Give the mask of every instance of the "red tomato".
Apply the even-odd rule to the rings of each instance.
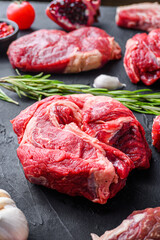
[[[35,18],[35,12],[33,7],[29,2],[25,1],[20,2],[16,1],[10,4],[7,9],[7,18],[17,23],[19,27],[20,30],[29,29],[32,24]]]

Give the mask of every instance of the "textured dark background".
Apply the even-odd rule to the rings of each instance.
[[[160,171],[160,154],[151,146],[151,131],[153,115],[135,114],[137,118],[143,126],[146,132],[146,138],[153,152],[151,164],[151,168],[147,170],[141,171],[136,170],[131,173],[127,181],[126,187],[113,198],[109,200],[107,204],[101,205],[93,203],[81,197],[71,197],[46,188],[29,183],[25,178],[22,167],[16,155],[16,149],[18,145],[16,136],[13,132],[10,121],[22,110],[34,102],[25,98],[20,99],[13,93],[6,91],[8,95],[20,102],[19,106],[5,102],[0,101],[0,187],[8,191],[18,206],[25,214],[29,223],[30,233],[29,240],[89,240],[91,231],[99,235],[103,234],[105,230],[110,229],[115,227],[134,210],[143,209],[147,207],[153,207],[160,206],[160,189],[159,185]],[[118,76],[121,81],[127,84],[127,89],[132,90],[146,88],[143,84],[135,85],[131,84],[123,68],[123,59],[117,61],[113,61],[107,64],[101,69],[78,74],[62,75],[51,76],[59,80],[63,80],[67,83],[79,83],[92,84],[94,78],[102,73]],[[121,46],[123,56],[125,49],[125,44],[128,38],[132,37],[137,31],[118,28],[114,22],[116,8],[110,7],[101,7],[101,16],[96,26],[106,30],[109,34],[114,36]],[[43,28],[50,29],[61,29],[45,15],[45,9],[48,3],[39,3],[33,2],[36,12],[36,19],[31,29],[27,31],[20,31],[19,36],[29,33],[29,32]],[[8,60],[7,56],[0,56],[0,77],[11,75],[15,75],[15,71],[12,68]],[[0,2],[0,17],[5,17],[5,13],[9,2]],[[158,81],[151,89],[160,89]]]

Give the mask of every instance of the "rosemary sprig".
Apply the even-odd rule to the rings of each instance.
[[[95,95],[103,95],[112,97],[118,100],[122,103],[127,107],[136,112],[149,114],[160,115],[160,92],[153,93],[151,89],[143,89],[134,91],[124,90],[118,90],[110,91],[106,89],[98,88],[93,88],[87,85],[79,84],[66,84],[62,81],[54,80],[49,79],[51,75],[43,75],[43,73],[34,76],[30,75],[20,75],[18,71],[18,76],[11,76],[0,78],[0,86],[1,86],[9,90],[17,93],[19,97],[23,96],[28,97],[35,100],[40,100],[44,97],[48,97],[55,94],[62,95],[80,93],[89,93]],[[0,93],[0,99],[15,103],[18,103],[11,99],[1,90]]]
[[[18,102],[15,101],[9,97],[0,89],[0,99],[5,101],[13,103],[18,105]]]

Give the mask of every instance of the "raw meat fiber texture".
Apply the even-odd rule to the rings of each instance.
[[[17,68],[23,71],[35,72],[54,73],[75,73],[83,71],[87,71],[92,69],[96,69],[101,67],[110,60],[117,59],[121,59],[121,49],[119,45],[115,42],[113,37],[109,36],[105,31],[98,28],[92,27],[85,27],[68,33],[58,30],[39,30],[32,33],[24,36],[18,39],[11,43],[8,50],[8,56],[13,68]]]
[[[107,202],[107,199],[112,197],[120,190],[124,187],[128,175],[131,170],[135,168],[148,168],[151,156],[151,152],[146,141],[143,128],[133,115],[133,113],[119,102],[109,97],[101,96],[95,96],[88,94],[76,94],[78,95],[58,96],[56,95],[37,102],[21,112],[16,118],[12,120],[13,128],[18,137],[19,145],[17,152],[19,158],[23,166],[26,178],[31,182],[36,184],[40,184],[45,186],[73,196],[78,195],[83,196],[94,202],[103,204]]]
[[[146,85],[151,85],[157,81],[160,77],[160,61],[159,63],[160,55],[160,29],[158,29],[151,31],[148,35],[145,33],[137,34],[132,38],[128,40],[126,46],[126,50],[124,58],[124,65],[126,72],[128,75],[131,81],[132,82],[136,84],[140,81],[141,81]]]
[[[160,151],[160,116],[156,116],[153,122],[152,131],[152,142],[155,147]]]
[[[128,28],[138,29],[142,30],[149,31],[159,28],[160,28],[160,4],[156,3],[158,2],[152,3],[146,2],[144,3],[134,4],[126,6],[122,6],[117,8],[116,17],[116,22],[118,26]]]
[[[159,240],[160,238],[160,207],[156,207],[158,208],[150,208],[143,210],[135,211],[127,217],[127,219],[122,222],[118,227],[112,230],[108,231],[107,231],[100,237],[94,234],[92,234],[92,239],[95,240]]]

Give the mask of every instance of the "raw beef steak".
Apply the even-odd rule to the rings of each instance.
[[[158,117],[155,117],[154,122],[153,120],[152,133],[152,142],[155,147],[160,151],[160,116],[156,116]]]
[[[134,37],[128,40],[126,46],[126,50],[124,58],[124,66],[126,71],[132,83],[137,83],[141,81],[146,85],[150,85],[157,81],[160,77],[160,43],[159,45],[160,39],[160,29],[158,29],[151,31],[148,35],[145,33],[140,34],[136,34]]]
[[[112,230],[108,231],[107,231],[100,237],[94,234],[91,234],[93,240],[145,240],[143,239],[150,240],[155,240],[155,239],[159,240],[160,238],[160,207],[156,207],[158,208],[150,208],[143,210],[135,211],[127,217],[127,219],[122,222],[118,227]]]
[[[68,33],[58,30],[40,30],[24,36],[20,38],[15,41],[9,46],[8,53],[9,58],[11,65],[12,63],[13,68],[17,68],[23,71],[37,72],[60,73],[74,73],[99,68],[101,67],[110,60],[117,59],[121,58],[121,49],[119,45],[115,42],[113,37],[109,36],[106,32],[100,29],[93,27],[85,27]]]
[[[81,195],[95,202],[103,204],[107,202],[107,199],[113,197],[125,184],[128,175],[131,170],[136,167],[149,167],[149,162],[151,153],[144,136],[144,131],[130,110],[117,101],[109,97],[95,96],[84,94],[79,95],[57,96],[52,96],[34,104],[23,111],[14,119],[12,120],[13,128],[18,137],[19,145],[17,152],[19,158],[23,166],[26,177],[30,182],[43,185],[47,187],[55,189],[62,193],[66,193],[70,195]],[[106,142],[101,138],[97,139],[99,135],[93,135],[98,128],[105,132]],[[129,137],[123,137],[124,134]],[[112,127],[108,128],[109,124]],[[121,149],[125,152],[120,151]]]
[[[154,29],[160,28],[160,6],[157,2],[153,3],[146,2],[144,3],[134,4],[126,6],[122,6],[117,8],[116,18],[116,22],[118,26],[123,27],[137,29],[148,31],[150,31]]]

